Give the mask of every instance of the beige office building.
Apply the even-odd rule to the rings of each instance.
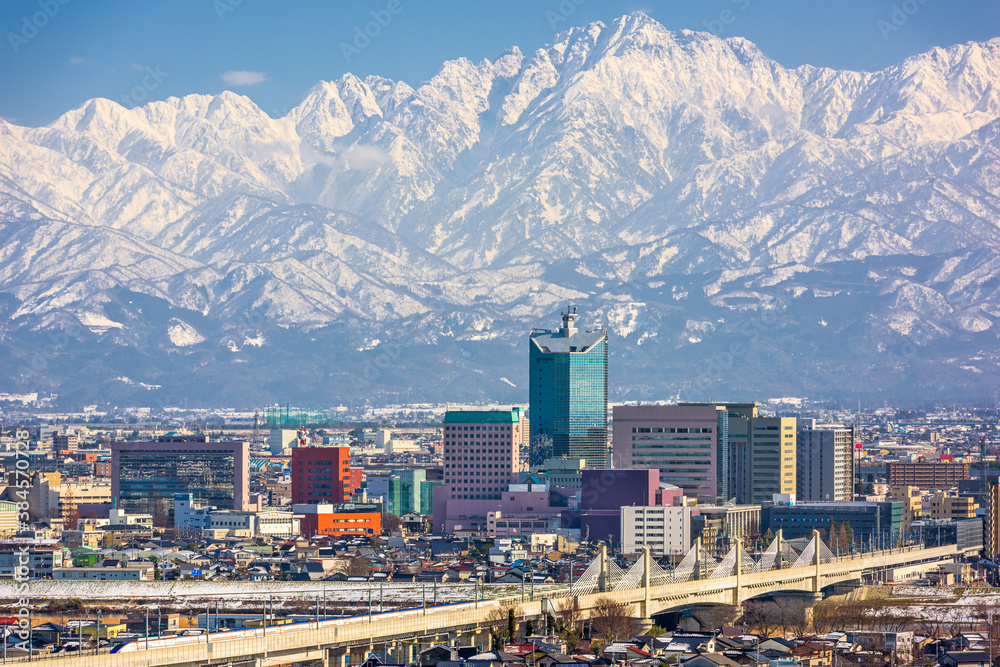
[[[758,404],[748,404],[727,404],[729,420],[730,487],[732,496],[738,504],[755,504],[771,501],[775,494],[796,494],[796,436],[797,418],[773,417],[761,417],[758,413]]]
[[[993,478],[988,481],[986,516],[985,557],[995,563],[1000,556],[1000,480]]]

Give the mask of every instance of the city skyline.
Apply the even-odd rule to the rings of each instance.
[[[997,664],[994,614],[1000,602],[1000,9],[995,0],[843,0],[832,4],[789,0],[511,0],[507,2],[184,0],[165,2],[11,0],[0,6],[0,278],[0,582],[2,662],[161,667],[282,663],[316,667],[630,667],[782,664],[788,667]]]

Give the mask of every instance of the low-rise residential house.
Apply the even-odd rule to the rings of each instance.
[[[686,660],[683,664],[688,667],[739,667],[739,663],[727,657],[722,653],[703,653]]]
[[[992,661],[987,651],[953,651],[944,655],[939,662],[942,667],[992,667]]]

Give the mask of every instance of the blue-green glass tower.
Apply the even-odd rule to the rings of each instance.
[[[549,454],[556,457],[583,457],[587,468],[603,468],[607,466],[607,364],[608,338],[606,329],[580,330],[575,327],[576,307],[569,307],[562,315],[562,327],[558,330],[533,330],[529,337],[529,416],[532,462]]]

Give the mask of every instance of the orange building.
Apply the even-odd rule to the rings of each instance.
[[[348,497],[348,499],[353,496],[354,492],[361,488],[364,478],[364,472],[363,468],[359,468],[351,467],[349,475],[350,477],[349,483],[345,487],[345,493]]]
[[[381,522],[382,516],[381,505],[376,503],[361,504],[353,503],[341,504],[293,504],[292,509],[293,513],[300,516],[300,531],[303,537],[309,538],[318,535],[328,535],[336,537],[347,535],[357,535],[368,536],[381,534],[382,526]]]

